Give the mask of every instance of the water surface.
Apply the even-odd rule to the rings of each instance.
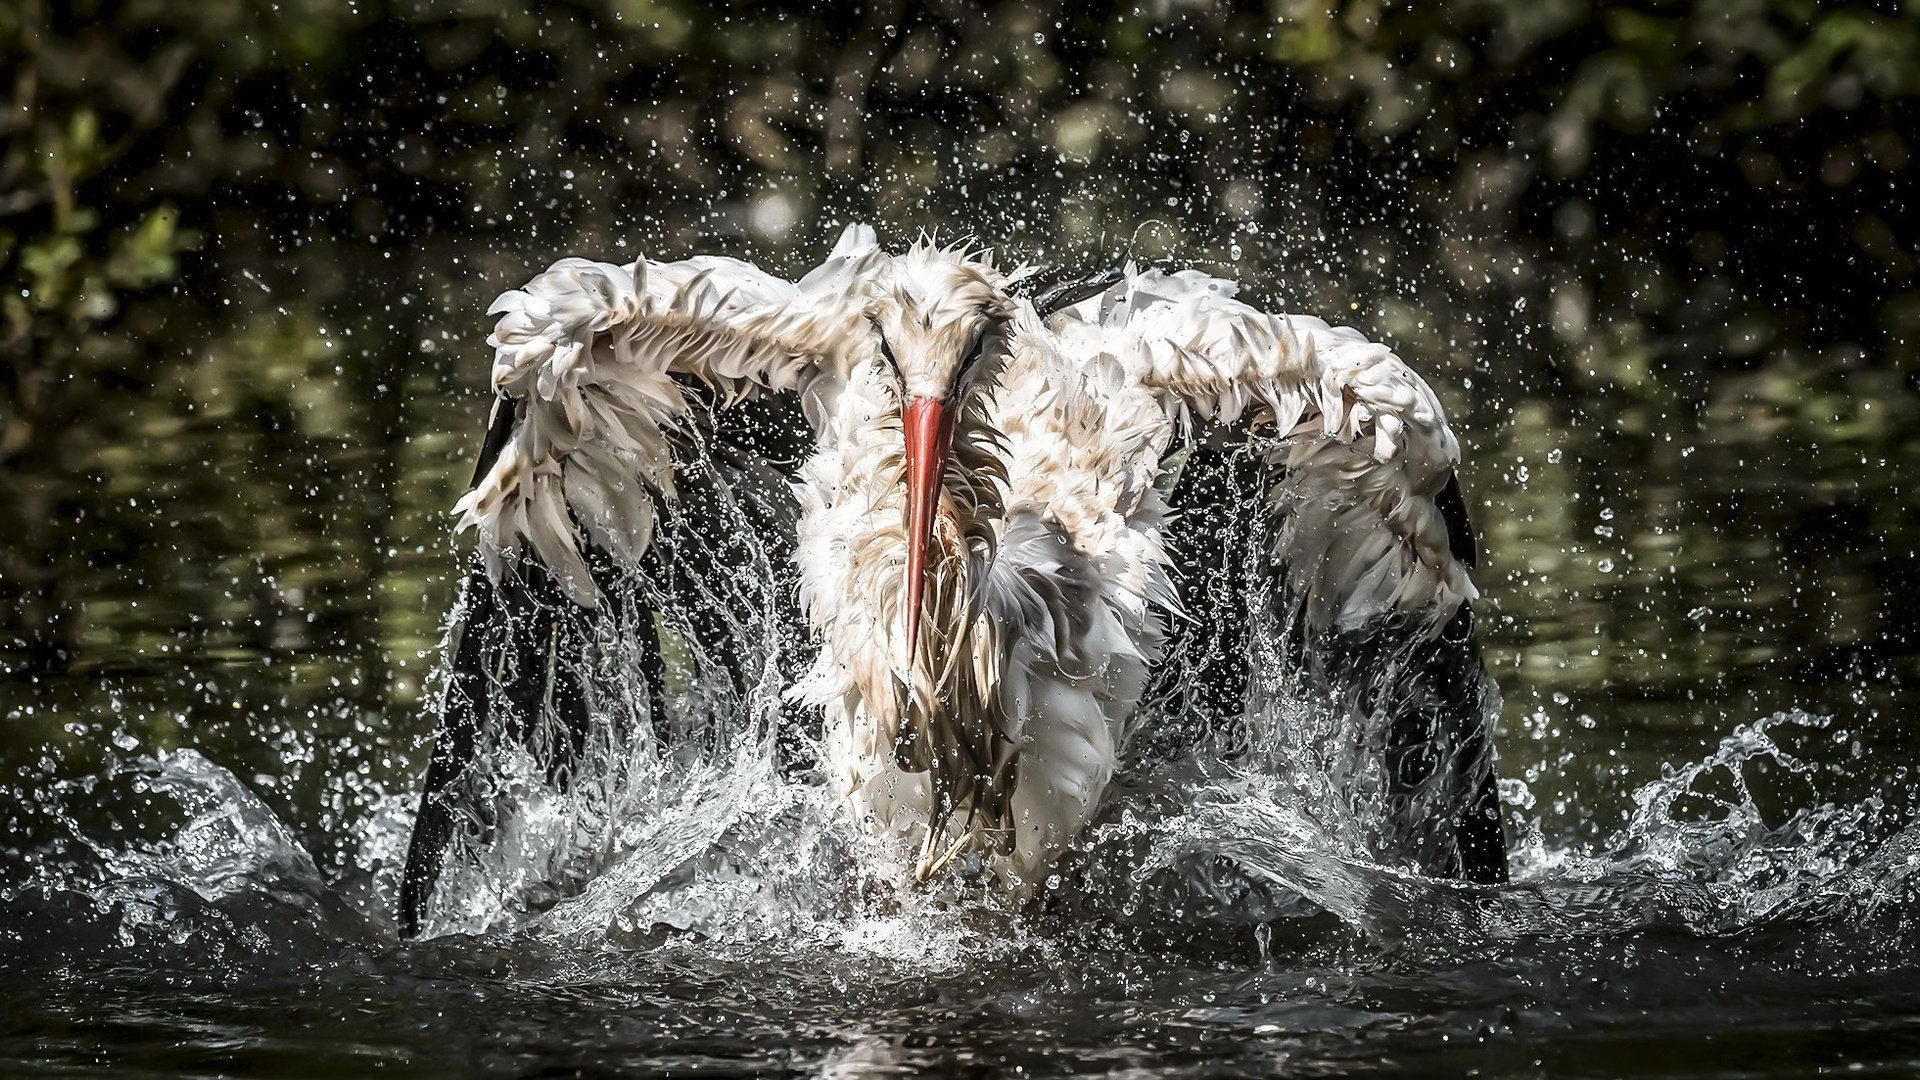
[[[43,515],[12,544],[59,574],[63,648],[53,657],[21,637],[0,656],[0,828],[0,1070],[64,1075],[585,1074],[650,1071],[887,1074],[910,1070],[1266,1074],[1800,1076],[1827,1069],[1900,1076],[1920,1068],[1920,848],[1912,790],[1913,560],[1911,401],[1870,382],[1859,396],[1832,400],[1758,376],[1709,400],[1670,401],[1578,393],[1487,337],[1511,312],[1480,321],[1485,351],[1456,349],[1385,302],[1346,313],[1427,370],[1454,412],[1468,457],[1463,473],[1483,538],[1489,659],[1508,697],[1498,746],[1516,881],[1497,890],[1419,879],[1348,856],[1275,777],[1173,762],[1143,764],[1037,907],[1013,913],[966,894],[900,905],[859,889],[856,845],[811,782],[754,753],[719,762],[628,824],[616,864],[570,901],[421,943],[396,938],[391,901],[432,716],[437,647],[460,557],[446,514],[466,476],[483,401],[485,301],[525,266],[482,251],[454,275],[442,250],[364,268],[385,291],[303,305],[296,274],[262,275],[255,296],[209,326],[192,303],[125,332],[186,356],[138,394],[103,394],[94,434],[15,474]],[[1276,245],[1249,250],[1242,273],[1297,306],[1333,311],[1340,280],[1292,276]],[[772,245],[768,261],[798,267],[806,252]]]

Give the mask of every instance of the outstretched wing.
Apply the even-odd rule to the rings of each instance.
[[[570,798],[597,800],[603,825],[615,815],[622,778],[607,773],[607,762],[672,736],[661,634],[670,633],[695,657],[690,682],[741,671],[736,629],[743,612],[778,604],[776,575],[791,547],[796,510],[784,473],[811,445],[808,406],[843,374],[860,303],[853,285],[879,255],[870,229],[849,229],[826,263],[798,283],[781,280],[737,260],[709,257],[619,266],[569,258],[494,302],[493,412],[472,488],[456,506],[462,528],[478,532],[478,546],[453,621],[439,727],[403,875],[399,915],[403,933],[417,934],[458,850],[478,862],[490,848],[513,843],[534,888],[564,887],[591,867],[570,866],[606,840],[592,812],[567,814],[587,832],[538,835],[524,822],[530,784]],[[740,573],[758,562],[774,573]]]
[[[1108,356],[1196,439],[1163,476],[1181,520],[1171,541],[1180,565],[1207,570],[1185,574],[1182,603],[1195,620],[1175,626],[1188,655],[1180,692],[1198,709],[1258,718],[1250,751],[1310,763],[1374,834],[1365,839],[1385,857],[1408,859],[1426,872],[1489,882],[1507,877],[1490,741],[1500,699],[1482,664],[1473,621],[1475,542],[1456,475],[1459,447],[1431,388],[1386,348],[1314,317],[1266,315],[1234,299],[1234,284],[1193,271],[1168,274],[1129,270],[1108,288],[1053,315],[1051,325],[1065,347],[1081,356]],[[1316,720],[1299,715],[1303,703],[1321,710]]]
[[[878,253],[870,230],[849,229],[826,263],[797,284],[780,280],[743,261],[715,257],[622,266],[565,258],[523,288],[502,294],[488,311],[502,316],[488,343],[496,347],[492,386],[515,418],[498,454],[457,508],[463,528],[477,528],[490,570],[524,548],[541,559],[571,599],[587,608],[597,605],[597,591],[577,540],[582,535],[624,567],[633,567],[650,544],[659,504],[675,499],[674,457],[693,405],[684,376],[699,381],[729,404],[759,389],[799,392],[802,400],[844,371],[860,301],[848,285]]]

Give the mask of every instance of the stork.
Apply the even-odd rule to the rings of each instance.
[[[1305,684],[1386,724],[1380,771],[1394,791],[1382,854],[1426,872],[1492,883],[1507,874],[1488,735],[1499,701],[1481,663],[1472,621],[1474,542],[1456,476],[1459,448],[1433,390],[1388,349],[1312,316],[1266,314],[1236,299],[1235,284],[1203,273],[1126,267],[1078,279],[999,269],[987,252],[923,240],[892,254],[854,225],[820,266],[793,282],[720,256],[613,264],[566,258],[492,305],[495,411],[473,485],[455,509],[479,545],[456,621],[442,719],[402,882],[401,924],[412,935],[430,912],[449,846],[486,842],[474,802],[501,795],[474,782],[487,746],[518,739],[564,782],[565,758],[591,728],[592,664],[558,665],[553,653],[610,646],[568,639],[560,614],[605,608],[622,580],[676,572],[656,549],[660,528],[690,507],[683,476],[692,438],[749,399],[795,402],[790,517],[768,519],[797,570],[797,608],[815,656],[787,695],[821,719],[820,766],[856,826],[893,845],[908,884],[937,876],[960,854],[976,855],[1014,895],[1024,895],[1090,822],[1146,712],[1141,698],[1176,628],[1199,617],[1185,597],[1210,568],[1174,565],[1183,508],[1169,505],[1178,450],[1197,439],[1229,447],[1261,469],[1264,587],[1239,608],[1280,613]],[[614,649],[659,653],[654,621],[643,614]]]

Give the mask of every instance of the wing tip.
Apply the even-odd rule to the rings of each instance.
[[[845,227],[828,256],[828,260],[847,258],[878,247],[877,232],[871,224],[863,222],[852,222]]]

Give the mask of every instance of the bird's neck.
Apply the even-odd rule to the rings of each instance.
[[[821,649],[803,695],[828,709],[828,724],[849,777],[873,777],[893,768],[926,776],[941,821],[969,807],[984,811],[1000,806],[1010,789],[1014,751],[1006,734],[1016,730],[1001,699],[1007,643],[982,612],[982,591],[989,581],[1003,517],[1004,447],[983,400],[961,405],[941,482],[924,580],[918,645],[907,643],[907,509],[903,436],[897,399],[887,383],[876,377],[851,379],[799,488],[804,508],[798,553],[803,603]]]
[[[1003,436],[990,422],[984,400],[976,397],[963,406],[942,484],[920,614],[918,639],[912,646],[892,703],[895,760],[904,769],[931,775],[937,812],[956,813],[964,806],[983,811],[1010,792],[1014,749],[1004,734],[1013,729],[1002,715],[999,686],[1004,649],[992,621],[982,618],[981,591],[990,571],[1000,528],[1005,472]],[[907,625],[906,590],[901,591],[898,626]]]

